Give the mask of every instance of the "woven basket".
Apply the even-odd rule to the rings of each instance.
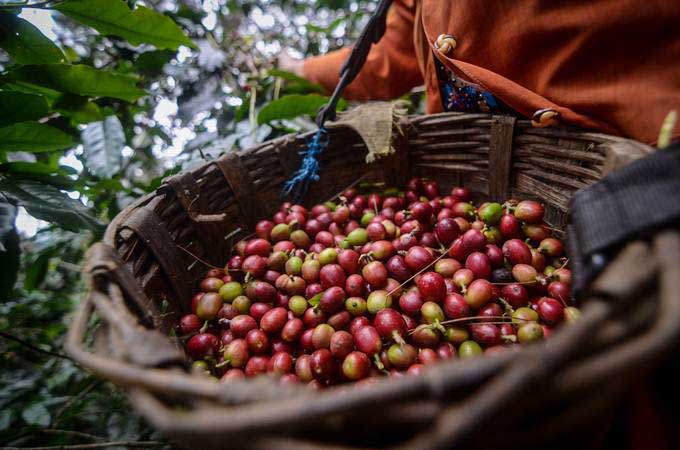
[[[671,287],[671,279],[680,279],[680,238],[676,232],[659,232],[651,242],[631,242],[592,285],[580,319],[575,326],[560,328],[547,342],[491,357],[443,362],[427,370],[423,376],[385,379],[364,388],[340,387],[317,392],[301,387],[284,388],[269,380],[236,381],[225,384],[187,372],[187,361],[172,332],[180,315],[189,311],[190,297],[207,269],[198,259],[222,266],[230,253],[225,237],[240,228],[243,237],[257,220],[271,215],[278,208],[280,187],[299,165],[299,152],[310,135],[284,137],[241,152],[228,154],[188,172],[167,179],[159,189],[123,210],[108,227],[102,243],[95,244],[87,254],[85,272],[89,290],[70,328],[67,344],[69,354],[92,372],[125,388],[137,410],[163,433],[190,448],[332,449],[349,448],[588,448],[601,437],[615,407],[632,384],[655,366],[680,337],[680,292]],[[573,192],[598,180],[605,172],[647,151],[643,145],[606,135],[565,128],[533,129],[528,121],[503,116],[451,113],[403,118],[394,154],[370,166],[364,163],[366,148],[357,134],[347,129],[331,129],[329,148],[321,155],[322,180],[314,185],[305,203],[327,199],[359,178],[401,185],[412,175],[436,179],[445,191],[454,185],[467,185],[480,199],[535,198],[546,205],[546,220],[558,229],[565,225],[568,205]]]

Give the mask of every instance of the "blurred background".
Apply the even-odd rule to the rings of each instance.
[[[158,187],[162,178],[216,157],[220,153],[237,150],[283,134],[314,129],[312,117],[326,99],[320,87],[275,68],[278,56],[285,51],[298,58],[342,47],[356,38],[375,4],[368,0],[139,0],[0,0],[0,151],[0,396],[0,447],[145,441],[134,446],[160,448],[167,445],[133,412],[117,389],[88,375],[63,354],[62,345],[69,318],[82,297],[81,266],[84,250],[102,235],[103,228],[124,206]],[[148,24],[158,36],[146,37],[143,29],[129,29],[120,37],[92,18],[117,8],[127,8],[126,15],[146,7],[156,11]]]

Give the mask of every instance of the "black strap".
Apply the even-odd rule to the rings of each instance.
[[[574,288],[576,292],[584,292],[586,284],[600,273],[622,245],[634,238],[642,238],[660,229],[680,226],[680,147],[679,143],[635,161],[605,177],[600,181],[576,193],[571,201],[568,243],[570,260],[574,275]]]
[[[334,120],[336,115],[337,105],[345,89],[357,76],[365,63],[369,52],[373,44],[377,43],[385,33],[387,13],[393,1],[394,0],[380,0],[379,4],[355,44],[348,58],[343,65],[340,72],[340,79],[336,87],[327,104],[322,107],[319,111],[316,118],[316,124],[321,129],[327,120]]]

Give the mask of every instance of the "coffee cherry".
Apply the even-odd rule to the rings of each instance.
[[[375,314],[382,309],[391,307],[392,303],[392,298],[387,291],[381,290],[377,290],[370,293],[367,299],[367,309],[370,314]]]
[[[450,342],[446,342],[439,345],[436,350],[437,356],[442,360],[454,358],[456,354],[456,349]]]
[[[345,290],[349,296],[354,297],[362,297],[366,291],[366,284],[364,279],[360,275],[356,274],[351,274],[353,275],[348,276],[345,283]]]
[[[370,360],[366,354],[358,351],[353,351],[346,356],[342,364],[342,372],[345,377],[350,380],[355,381],[363,379],[368,375],[370,368]]]
[[[527,264],[516,264],[512,269],[512,274],[515,280],[521,283],[532,285],[536,282],[537,273],[536,269],[531,266]]]
[[[332,286],[322,293],[319,303],[319,307],[324,313],[331,314],[335,313],[341,310],[343,306],[345,299],[345,293],[343,289],[336,286]]]
[[[198,332],[202,325],[201,321],[197,315],[193,314],[187,314],[182,317],[178,327],[180,335],[184,335]]]
[[[381,262],[377,261],[374,261],[367,264],[362,270],[362,275],[368,284],[373,288],[379,288],[384,287],[387,280],[388,275],[387,270]]]
[[[351,316],[350,313],[344,310],[342,310],[328,317],[327,322],[331,326],[336,329],[344,329],[348,325],[351,320]]]
[[[514,238],[518,238],[521,234],[521,223],[514,215],[508,214],[504,214],[501,218],[499,222],[499,230],[502,236],[507,239]]]
[[[543,329],[538,323],[534,322],[529,322],[519,326],[517,333],[517,338],[521,344],[529,344],[543,339]]]
[[[306,310],[308,306],[308,304],[304,297],[297,295],[290,297],[288,304],[288,308],[297,316],[302,316]]]
[[[476,279],[468,286],[467,291],[464,297],[470,307],[476,309],[480,308],[490,301],[494,298],[494,290],[493,285],[484,279]]]
[[[242,295],[235,298],[231,303],[234,308],[241,314],[247,314],[249,311],[251,306],[251,302],[249,298]]]
[[[359,268],[359,261],[360,255],[356,251],[349,249],[344,249],[339,252],[337,258],[337,262],[346,273],[351,274],[356,274]]]
[[[230,366],[236,368],[240,368],[245,366],[249,358],[248,345],[244,339],[236,339],[229,344],[228,344],[224,352],[224,359],[229,362]]]
[[[265,274],[267,267],[267,259],[261,256],[257,255],[252,255],[247,257],[243,261],[242,266],[242,270],[246,273],[250,274],[254,278],[261,278]]]
[[[366,312],[367,306],[366,302],[363,298],[359,297],[349,297],[345,302],[345,309],[351,314],[355,316],[360,316]]]
[[[281,331],[281,339],[287,342],[292,343],[296,342],[301,336],[304,331],[304,324],[301,319],[295,318],[287,321]]]
[[[391,308],[384,308],[377,312],[374,321],[374,326],[382,338],[392,339],[401,344],[407,333],[407,326],[405,321],[399,312]]]
[[[354,342],[357,349],[362,352],[370,356],[371,356],[380,352],[382,344],[378,331],[373,327],[369,325],[367,325],[360,328],[353,333]]]
[[[418,279],[416,284],[423,300],[427,301],[440,302],[443,300],[446,294],[446,286],[444,282],[444,278],[439,274],[435,272],[424,272]]]
[[[409,249],[405,258],[405,262],[407,267],[414,272],[418,272],[428,266],[434,259],[431,253],[423,247],[419,246],[414,246]]]
[[[467,340],[460,344],[460,346],[458,350],[458,354],[461,359],[467,359],[476,357],[482,355],[483,352],[482,349],[476,341]]]
[[[518,203],[514,210],[515,217],[521,221],[531,224],[539,222],[543,219],[544,209],[542,205],[537,202],[530,200],[525,200]]]
[[[285,352],[275,352],[269,360],[267,366],[267,372],[276,375],[280,376],[288,374],[292,371],[293,367],[293,358],[289,353]]]
[[[219,348],[219,341],[215,335],[207,333],[201,333],[191,337],[186,345],[187,352],[192,359],[202,359],[208,356],[214,356]]]
[[[277,307],[265,313],[260,322],[261,329],[267,333],[276,333],[280,331],[284,326],[287,321],[287,312],[285,308],[281,307]]]
[[[327,383],[332,379],[334,372],[334,361],[331,352],[326,348],[316,350],[311,356],[310,365],[312,374],[315,379],[323,383]]]
[[[258,255],[264,257],[268,257],[271,251],[271,244],[266,240],[261,238],[257,238],[251,240],[246,243],[244,250],[244,256]]]
[[[486,239],[483,234],[479,231],[475,229],[470,229],[463,234],[461,238],[464,247],[468,254],[477,251],[481,251],[487,243]]]
[[[326,321],[326,314],[320,309],[309,307],[303,315],[303,322],[307,328],[313,328],[317,325]]]
[[[411,336],[411,341],[417,346],[421,348],[434,348],[438,344],[439,340],[439,334],[429,325],[423,324],[418,326],[417,326]]]
[[[326,324],[318,324],[314,329],[312,336],[312,341],[314,348],[319,349],[324,348],[328,348],[330,345],[330,341],[332,336],[335,331],[330,325]]]
[[[387,352],[388,359],[391,364],[397,368],[404,369],[415,363],[418,357],[418,350],[411,345],[407,344],[399,345],[401,344],[392,344],[389,348]]]
[[[420,309],[424,302],[420,293],[418,289],[411,289],[400,296],[399,300],[399,305],[402,311],[406,314],[412,316],[416,315],[420,313]]]
[[[467,286],[474,280],[474,273],[468,269],[464,268],[460,269],[454,273],[453,280],[454,284],[459,287],[464,294],[467,290]]]
[[[295,363],[295,373],[301,382],[308,382],[313,379],[313,375],[311,369],[311,355],[300,355],[297,359]]]
[[[227,382],[233,380],[238,380],[246,378],[244,373],[241,369],[233,368],[228,370],[227,370],[221,378],[220,381],[223,382]]]
[[[438,323],[444,320],[444,313],[441,307],[436,303],[429,301],[423,304],[420,311],[423,319],[425,322],[430,324],[434,323]]]
[[[220,295],[214,292],[208,292],[199,299],[196,310],[196,314],[200,320],[213,320],[216,316],[223,304],[222,297],[221,299]]]
[[[456,319],[465,317],[469,316],[470,312],[470,308],[467,302],[464,297],[459,294],[455,293],[451,293],[446,296],[443,303],[443,309],[445,316],[449,319]]]
[[[550,231],[546,224],[527,224],[522,225],[522,231],[527,238],[533,241],[539,242],[545,239],[550,236]]]
[[[348,243],[352,246],[361,246],[367,243],[369,239],[369,235],[366,229],[362,228],[356,228],[348,234],[346,239]]]
[[[528,307],[521,307],[516,309],[512,315],[512,319],[513,323],[521,325],[522,324],[533,321],[534,322],[538,321],[539,317],[537,313],[532,309]]]
[[[203,292],[218,292],[224,283],[220,278],[206,278],[201,282],[200,287]]]
[[[521,264],[530,264],[532,261],[532,257],[530,249],[525,242],[518,239],[510,239],[503,244],[502,251],[504,256],[512,265]]]
[[[340,287],[344,287],[346,281],[346,277],[344,271],[340,265],[336,264],[327,264],[322,267],[320,271],[320,283],[324,290],[334,286]]]
[[[267,356],[259,355],[257,356],[252,356],[247,362],[244,370],[246,377],[253,377],[262,374],[266,374],[269,363],[270,358]]]
[[[556,257],[562,255],[563,251],[563,246],[562,242],[557,239],[553,238],[545,238],[540,242],[539,246],[539,250],[543,253],[551,257]]]
[[[556,299],[548,297],[542,297],[538,302],[537,312],[540,319],[548,325],[555,325],[561,322],[564,318],[564,306]]]
[[[503,212],[502,207],[499,203],[488,203],[479,209],[479,218],[483,221],[488,225],[494,225],[498,224],[501,218]]]
[[[269,340],[265,332],[261,330],[255,329],[251,329],[247,334],[245,339],[248,346],[249,351],[253,353],[258,354],[263,353],[268,350],[269,346]]]
[[[354,341],[352,335],[346,331],[341,330],[333,333],[330,340],[329,348],[334,357],[340,360],[344,359],[353,349],[354,345]]]
[[[468,331],[464,328],[458,327],[450,327],[445,329],[445,331],[443,334],[445,340],[455,345],[459,345],[463,342],[469,339],[469,335]]]
[[[485,347],[501,344],[501,336],[500,329],[496,325],[485,323],[480,323],[478,324],[471,324],[470,329],[473,340]]]
[[[528,303],[528,293],[526,289],[523,285],[517,284],[510,284],[502,287],[501,291],[501,296],[514,308],[518,308],[524,306]]]
[[[434,271],[440,275],[445,278],[451,278],[457,270],[458,270],[462,267],[460,263],[456,260],[451,258],[444,258],[437,261],[434,265]]]
[[[484,253],[478,252],[472,252],[466,259],[465,264],[465,268],[471,270],[475,278],[481,278],[488,279],[491,274],[491,265],[488,257]]]
[[[572,324],[579,320],[581,316],[581,312],[578,308],[569,306],[571,307],[569,307],[565,308],[564,313],[564,318],[566,323],[571,324]]]
[[[233,318],[230,323],[230,329],[233,333],[235,337],[240,338],[245,338],[248,332],[253,329],[257,328],[257,322],[251,316],[245,315],[240,315]]]
[[[405,281],[412,276],[412,272],[406,264],[405,259],[399,255],[392,256],[387,262],[386,267],[388,272],[390,276],[401,282]]]

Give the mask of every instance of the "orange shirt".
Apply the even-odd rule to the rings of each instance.
[[[345,92],[345,98],[359,100],[395,98],[422,84],[426,87],[428,113],[441,112],[442,108],[433,58],[437,58],[458,76],[474,82],[523,115],[530,117],[539,109],[551,108],[558,112],[563,122],[625,136],[647,143],[655,143],[663,120],[671,109],[680,109],[680,1],[674,0],[497,0],[490,2],[475,0],[396,0],[389,13],[387,31],[381,41],[372,48],[363,70]],[[325,55],[307,59],[304,64],[304,76],[332,90],[337,82],[339,70],[351,49],[345,48]],[[455,48],[439,51],[433,44],[442,33],[455,37]],[[680,138],[680,125],[672,136]]]

